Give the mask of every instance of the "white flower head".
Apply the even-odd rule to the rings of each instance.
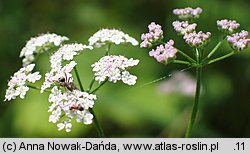
[[[43,93],[45,89],[50,88],[53,83],[58,83],[60,78],[64,78],[68,80],[67,82],[73,83],[73,78],[71,73],[74,68],[77,64],[75,61],[71,61],[71,62],[67,64],[63,67],[61,68],[59,65],[58,67],[53,69],[49,72],[45,74],[45,80],[41,88],[41,93]]]
[[[57,123],[58,131],[62,131],[60,130],[65,129],[66,132],[70,132],[72,127],[72,125],[71,120],[66,120],[61,123],[58,123],[58,125]]]
[[[69,61],[73,60],[74,56],[80,53],[80,51],[87,50],[91,50],[94,48],[91,46],[89,46],[77,43],[73,43],[75,44],[66,44],[60,47],[50,58],[51,67],[52,69],[56,69],[61,68],[62,61],[64,60]]]
[[[26,84],[27,82],[31,83],[35,83],[38,80],[40,80],[41,76],[39,73],[39,72],[32,73],[33,68],[34,70],[35,64],[31,64],[24,67],[23,67],[12,76],[8,83],[8,87],[6,91],[5,99],[4,101],[8,100],[9,102],[11,99],[15,99],[18,96],[20,96],[21,99],[25,99],[24,98],[26,94],[29,89]]]
[[[114,29],[101,29],[92,36],[90,37],[88,41],[89,41],[89,45],[92,46],[99,48],[109,43],[112,43],[117,45],[122,44],[127,44],[129,43],[133,45],[133,46],[137,46],[138,44],[137,40],[133,38],[121,31]]]
[[[138,64],[139,62],[139,60],[134,60],[133,58],[129,59],[125,58],[127,57],[121,56],[110,55],[108,56],[102,57],[99,61],[93,64],[92,65],[95,77],[95,80],[99,82],[100,83],[106,80],[108,80],[111,82],[115,83],[120,80],[121,80],[126,84],[130,85],[134,85],[136,82],[137,77],[130,74],[128,74],[130,73],[126,70]]]
[[[77,89],[72,91],[67,90],[63,92],[56,86],[52,88],[51,93],[49,97],[49,102],[53,103],[50,105],[48,112],[52,112],[52,113],[49,118],[49,122],[55,123],[59,123],[57,125],[59,129],[59,130],[66,129],[66,133],[70,131],[72,126],[71,121],[75,116],[77,122],[82,122],[85,124],[91,124],[92,122],[93,116],[88,110],[94,106],[94,100],[96,99],[96,95],[90,94],[86,92],[83,92]],[[66,119],[64,122],[60,123],[61,117],[62,114],[66,115],[62,118]]]
[[[23,60],[23,66],[26,66],[34,61],[36,55],[39,54],[43,53],[43,52],[48,50],[50,47],[54,46],[58,46],[64,41],[69,40],[67,37],[54,34],[54,33],[50,34],[42,34],[36,37],[32,37],[26,44],[24,48],[22,49],[20,53],[20,57],[24,57]]]

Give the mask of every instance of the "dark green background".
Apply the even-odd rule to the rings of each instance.
[[[22,66],[18,55],[28,39],[41,33],[53,32],[58,34],[67,36],[74,42],[87,43],[87,39],[100,28],[117,28],[140,40],[140,35],[147,31],[147,26],[152,20],[163,25],[165,41],[171,38],[175,40],[175,46],[187,52],[191,51],[181,38],[177,36],[172,27],[171,23],[177,19],[172,13],[172,9],[190,6],[195,7],[199,6],[204,10],[198,22],[198,30],[208,31],[212,32],[212,38],[207,50],[212,49],[222,36],[216,26],[216,20],[225,18],[237,20],[241,25],[241,29],[250,30],[250,1],[246,0],[148,0],[0,0],[0,100],[4,99],[5,91],[9,77]],[[111,54],[119,54],[139,59],[141,63],[130,71],[138,76],[138,81],[136,85],[131,87],[123,84],[106,84],[97,94],[98,99],[94,108],[103,127],[107,137],[183,137],[193,102],[193,97],[185,96],[177,92],[165,94],[158,91],[157,86],[164,80],[150,84],[145,84],[165,76],[176,70],[180,70],[186,67],[174,64],[164,66],[148,56],[148,50],[137,47],[112,46]],[[231,58],[208,66],[204,70],[202,82],[203,89],[197,121],[193,131],[193,137],[250,137],[250,50],[248,49]],[[71,133],[58,132],[56,125],[48,122],[49,113],[47,112],[48,108],[47,94],[41,95],[38,91],[30,90],[24,100],[19,99],[9,102],[0,101],[0,137],[98,137],[94,125],[87,126],[74,122]],[[78,66],[82,80],[85,86],[89,83],[93,75],[90,65],[99,59],[104,53],[103,48],[83,54],[77,58]],[[48,57],[42,55],[37,64],[37,69],[44,73],[49,70]],[[230,47],[225,42],[215,56],[221,55],[231,51]],[[194,75],[194,71],[189,69],[188,73]]]

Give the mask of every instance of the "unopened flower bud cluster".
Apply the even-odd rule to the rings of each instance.
[[[247,38],[248,34],[248,32],[244,30],[242,30],[242,31],[238,33],[232,34],[232,36],[227,36],[227,39],[232,48],[237,51],[241,51],[241,50],[245,49],[250,41],[250,39]]]
[[[172,60],[175,59],[177,51],[177,49],[173,47],[174,43],[174,41],[173,40],[169,40],[165,45],[161,44],[162,45],[157,46],[155,50],[154,49],[149,52],[149,55],[155,58],[158,62],[163,63],[167,63]]]
[[[210,36],[211,38],[211,34],[210,32],[204,33],[201,31],[200,30],[197,34],[195,31],[191,33],[185,34],[183,38],[187,44],[188,44],[192,47],[200,48],[206,46],[208,44],[209,40]]]
[[[202,13],[202,9],[199,7],[198,7],[194,9],[190,7],[186,7],[188,8],[180,9],[175,9],[173,10],[173,14],[178,16],[180,18],[178,19],[186,20],[190,20],[194,19],[199,18],[200,14]]]
[[[158,45],[158,46],[156,46],[156,49],[152,49],[149,53],[149,55],[153,57],[159,62],[167,64],[176,58],[177,49],[173,47],[174,43],[173,39],[166,43],[162,43],[163,37],[164,39],[163,34],[162,27],[154,22],[153,22],[148,25],[149,32],[141,35],[142,42],[140,46],[142,47],[140,48],[148,48],[154,46],[152,45]],[[161,44],[159,45],[158,44]]]
[[[148,25],[149,32],[141,35],[141,38],[143,42],[140,44],[141,48],[146,48],[150,47],[157,42],[162,40],[163,38],[163,34],[162,27],[158,24],[157,24],[154,22],[152,22],[152,23]]]
[[[238,33],[235,33],[235,32],[240,26],[241,25],[234,20],[230,20],[224,19],[222,20],[218,20],[217,23],[218,29],[226,33],[227,35],[227,40],[231,47],[236,51],[241,51],[245,49],[250,41],[250,39],[247,38],[248,34],[248,32],[244,30]]]
[[[240,26],[241,25],[234,20],[230,20],[224,19],[222,20],[218,20],[217,23],[218,29],[223,31],[227,34],[231,34],[237,29],[240,27]]]

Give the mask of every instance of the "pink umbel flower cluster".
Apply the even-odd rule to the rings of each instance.
[[[162,27],[158,24],[157,24],[154,22],[152,22],[152,23],[148,25],[149,33],[142,34],[141,37],[141,38],[143,41],[140,45],[141,48],[145,48],[150,47],[155,43],[160,40],[163,39],[163,34]]]
[[[177,15],[179,18],[179,19],[186,20],[199,18],[200,14],[202,13],[202,9],[199,7],[198,7],[194,9],[190,7],[186,7],[188,8],[180,9],[175,9],[173,10],[173,14]]]
[[[149,55],[153,57],[159,62],[163,63],[167,63],[174,59],[175,59],[177,51],[177,50],[174,46],[173,48],[174,42],[173,40],[169,40],[165,45],[161,45],[156,47],[156,49],[151,50],[149,53]]]
[[[234,20],[230,20],[224,19],[222,20],[218,20],[217,23],[218,29],[223,31],[229,34],[232,34],[236,29],[240,27],[240,26],[241,25]]]
[[[181,35],[184,35],[191,32],[195,31],[195,29],[197,25],[196,23],[190,24],[189,25],[188,21],[181,21],[183,22],[178,21],[174,21],[172,24],[176,32]]]
[[[210,32],[204,33],[202,31],[198,32],[198,33],[194,31],[194,32],[187,34],[183,35],[185,36],[182,38],[186,40],[184,41],[192,47],[194,47],[198,48],[206,46],[208,42],[210,37],[211,37],[211,33]]]
[[[244,30],[242,30],[242,31],[238,33],[232,34],[232,36],[227,36],[227,39],[232,48],[237,51],[241,51],[241,50],[245,49],[250,41],[250,39],[247,38],[248,34],[248,32]]]

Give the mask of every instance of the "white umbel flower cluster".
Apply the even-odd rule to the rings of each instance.
[[[132,37],[131,37],[123,32],[115,29],[101,29],[92,36],[90,37],[88,41],[89,41],[89,45],[92,46],[99,48],[105,45],[106,44],[111,43],[116,44],[116,45],[129,43],[133,45],[133,46],[137,46],[138,45],[138,41]]]
[[[60,47],[50,58],[51,68],[54,69],[60,69],[61,67],[62,60],[66,60],[68,61],[73,60],[74,56],[80,53],[80,51],[87,50],[91,50],[94,48],[91,46],[89,46],[77,43],[73,43],[75,44],[66,44]]]
[[[71,61],[71,62],[67,64],[63,67],[62,68],[60,67],[53,69],[52,68],[50,72],[45,74],[45,80],[41,88],[41,93],[42,93],[46,90],[44,89],[50,88],[53,83],[59,83],[59,79],[62,78],[66,79],[65,80],[68,84],[72,84],[73,82],[73,78],[71,73],[73,69],[77,64],[75,61]]]
[[[9,100],[14,99],[18,96],[20,96],[21,99],[24,99],[25,96],[27,91],[29,90],[29,88],[26,84],[26,82],[33,83],[34,83],[38,80],[40,80],[41,76],[39,73],[39,72],[32,73],[33,68],[34,70],[35,64],[30,64],[30,65],[23,67],[13,75],[8,83],[8,88],[6,91],[5,100],[3,101],[11,101]]]
[[[25,46],[21,51],[20,53],[20,57],[24,57],[23,60],[23,66],[26,66],[34,61],[36,55],[45,52],[43,51],[47,51],[50,47],[55,46],[59,46],[64,41],[69,40],[67,37],[58,35],[53,33],[51,34],[43,34],[37,37],[33,37],[27,42]]]
[[[51,102],[52,103],[48,111],[52,113],[49,118],[49,122],[56,123],[57,123],[58,129],[59,131],[65,128],[66,132],[70,132],[72,126],[71,122],[74,117],[76,117],[76,122],[81,122],[85,124],[90,124],[92,123],[93,115],[89,112],[89,108],[93,108],[94,102],[95,99],[96,101],[96,95],[85,93],[87,92],[82,92],[79,90],[67,91],[63,92],[56,86],[52,88],[51,93],[49,96],[49,102]],[[64,121],[60,121],[63,116]]]
[[[45,80],[43,84],[41,89],[41,93],[43,93],[45,89],[50,88],[53,83],[58,83],[60,78],[63,78],[69,80],[65,82],[67,82],[71,84],[73,81],[72,75],[71,73],[73,69],[77,64],[75,61],[70,61],[73,60],[74,56],[80,53],[80,51],[82,51],[86,49],[92,50],[93,49],[91,46],[87,46],[82,44],[74,43],[76,44],[67,44],[60,47],[50,58],[51,67],[51,71],[50,72],[45,74]],[[62,68],[62,64],[63,60],[69,61],[71,62],[67,64],[63,67]]]
[[[132,75],[126,70],[129,69],[131,67],[136,66],[139,62],[139,60],[134,60],[133,58],[127,59],[126,57],[122,56],[109,55],[102,58],[97,62],[93,64],[92,65],[95,77],[95,80],[99,82],[100,83],[106,80],[115,83],[120,80],[121,80],[126,84],[130,85],[134,85],[136,82],[137,77],[133,75]]]

